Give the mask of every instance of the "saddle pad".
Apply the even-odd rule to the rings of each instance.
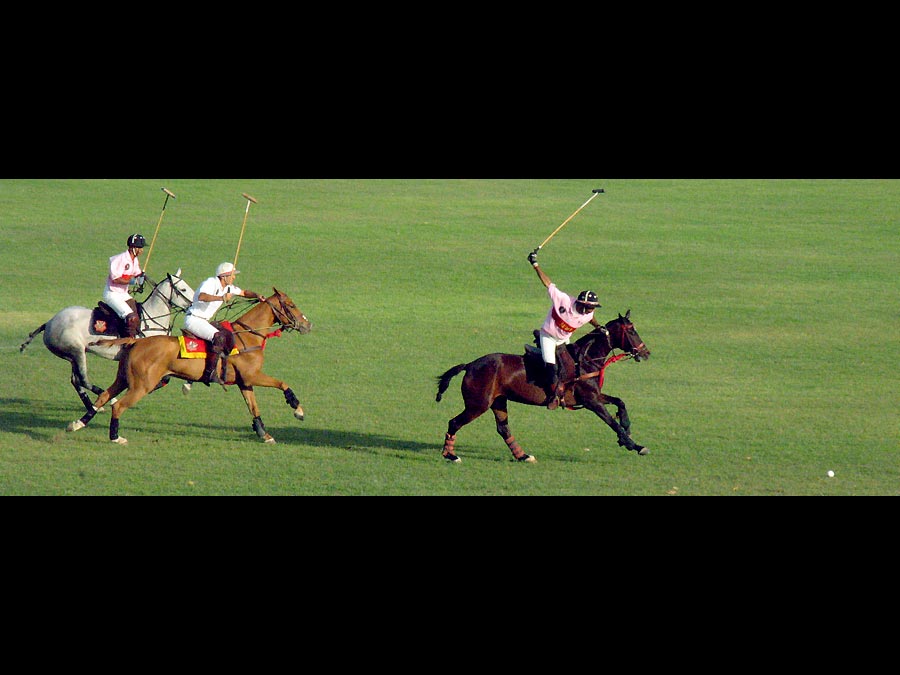
[[[192,337],[187,339],[183,336],[178,336],[180,351],[180,358],[205,358],[207,349],[206,346],[206,341]]]
[[[207,341],[193,337],[186,337],[182,335],[178,337],[180,351],[179,358],[205,358],[207,353]],[[231,350],[230,355],[235,355],[239,353],[236,347]]]

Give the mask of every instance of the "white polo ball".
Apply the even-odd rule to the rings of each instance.
[[[830,478],[833,478],[835,475],[834,471],[832,470],[828,470],[826,475]]]

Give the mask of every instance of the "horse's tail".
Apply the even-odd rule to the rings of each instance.
[[[118,338],[120,339],[108,340],[98,340],[87,344],[87,346],[101,346],[105,347],[122,346],[130,346],[136,343],[140,338]]]
[[[436,397],[436,401],[439,402],[442,400],[442,396],[448,388],[451,380],[456,376],[468,368],[468,364],[460,364],[453,367],[437,378],[438,382],[438,389]]]
[[[45,323],[30,333],[26,341],[20,345],[20,352],[23,352],[36,336],[45,330],[47,324]]]

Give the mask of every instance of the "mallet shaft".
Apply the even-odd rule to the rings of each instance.
[[[596,197],[600,194],[604,193],[604,189],[594,189],[592,192],[592,196],[573,213],[549,236],[535,249],[535,253],[540,250],[569,222]]]
[[[259,202],[247,193],[242,193],[242,196],[247,199],[247,203],[238,244],[233,265],[236,270],[237,266],[238,257],[242,242],[251,202],[255,204]]]
[[[165,201],[151,243],[150,249],[148,252],[147,258],[143,266],[143,270],[145,275],[147,270],[157,236],[163,217],[165,213],[167,204],[170,197],[176,200],[176,195],[163,186],[161,189],[166,195]]]

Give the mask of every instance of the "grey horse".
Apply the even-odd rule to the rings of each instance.
[[[37,335],[43,332],[43,341],[48,350],[57,356],[70,362],[72,370],[71,382],[87,411],[93,411],[94,407],[89,392],[99,396],[105,389],[91,383],[88,376],[86,352],[111,360],[118,360],[121,353],[122,347],[89,346],[89,343],[108,338],[112,340],[119,336],[106,332],[98,333],[95,326],[91,325],[93,310],[85,307],[71,306],[61,310],[49,320],[30,333],[28,339],[19,347],[22,353]],[[172,326],[175,312],[187,309],[193,301],[194,290],[182,279],[180,267],[175,274],[167,274],[166,279],[155,285],[147,299],[139,305],[141,321],[140,331],[145,338],[154,335],[171,335]]]

